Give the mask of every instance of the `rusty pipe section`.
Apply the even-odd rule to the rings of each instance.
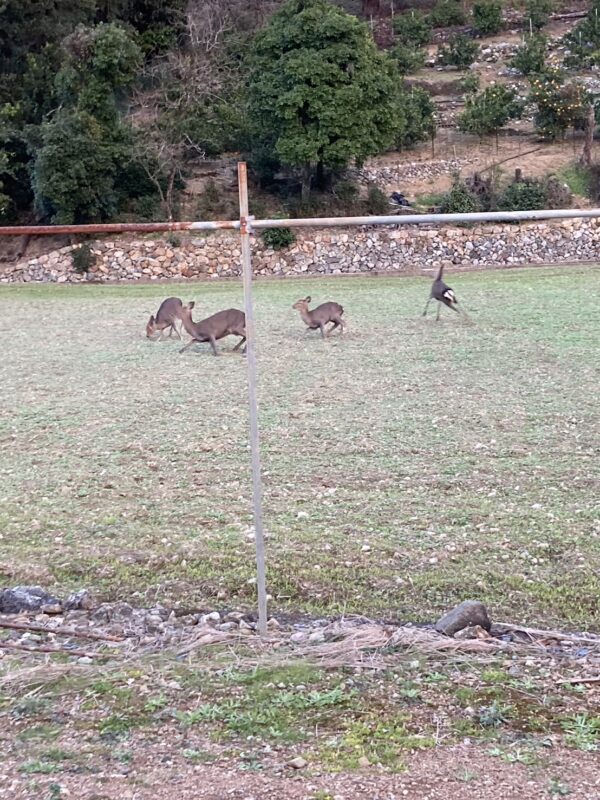
[[[32,226],[10,226],[0,227],[0,236],[83,234],[101,234],[133,232],[141,233],[187,231],[241,230],[252,234],[254,230],[277,228],[311,228],[386,225],[450,224],[488,222],[510,222],[561,219],[600,218],[600,208],[588,209],[573,209],[483,212],[442,214],[415,214],[379,216],[275,219],[256,220],[250,215],[239,220],[192,222],[116,223],[99,224]]]
[[[76,235],[93,234],[117,234],[129,232],[142,233],[188,231],[202,231],[239,230],[240,224],[239,219],[229,221],[187,222],[121,223],[89,224],[76,225],[10,226],[0,227],[0,236],[45,235],[57,235],[72,234]]]

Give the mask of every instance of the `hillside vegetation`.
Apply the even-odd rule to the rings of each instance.
[[[229,153],[241,153],[250,160],[256,185],[254,212],[306,214],[355,210],[377,213],[388,207],[388,199],[377,185],[357,185],[355,170],[379,154],[408,150],[435,139],[439,126],[451,127],[466,137],[496,139],[507,125],[529,125],[542,141],[559,142],[572,135],[581,137],[582,170],[567,171],[572,187],[594,196],[596,183],[590,150],[597,116],[595,69],[600,60],[600,0],[578,7],[588,14],[573,15],[557,36],[550,17],[558,11],[553,0],[526,0],[520,5],[487,0],[464,5],[452,0],[406,0],[391,7],[377,0],[363,2],[224,0],[84,0],[5,0],[0,9],[0,222],[8,225],[27,220],[58,223],[226,216],[235,213],[221,187],[209,182],[189,192],[200,165]],[[548,176],[518,178],[517,186],[492,178],[458,180],[442,203],[447,210],[534,207],[569,204],[570,194]],[[454,100],[440,97],[440,81]]]

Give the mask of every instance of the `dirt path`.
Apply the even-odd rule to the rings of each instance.
[[[0,798],[15,800],[70,797],[79,800],[152,800],[167,797],[171,800],[335,800],[399,800],[509,800],[537,800],[567,796],[572,800],[600,800],[600,772],[597,753],[576,753],[572,751],[548,749],[535,764],[508,763],[487,753],[487,747],[464,745],[417,753],[408,760],[407,771],[399,774],[383,773],[374,768],[338,775],[316,774],[312,777],[273,762],[262,772],[237,769],[227,761],[198,765],[172,760],[168,741],[149,745],[137,751],[129,766],[106,770],[94,775],[29,776],[14,778],[4,763],[0,777]]]

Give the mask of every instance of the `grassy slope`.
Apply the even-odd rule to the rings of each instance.
[[[462,275],[451,281],[477,324],[469,328],[448,311],[439,324],[419,317],[429,287],[423,280],[371,279],[260,283],[256,288],[261,370],[260,393],[270,590],[278,606],[321,613],[342,610],[428,620],[455,601],[474,595],[489,603],[495,617],[599,630],[600,581],[598,362],[597,270],[574,268]],[[199,314],[242,303],[238,285],[221,283],[179,287],[19,287],[0,290],[4,353],[0,368],[4,399],[1,410],[1,583],[58,580],[57,589],[91,585],[108,597],[212,606],[253,603],[253,576],[244,360],[234,353],[215,360],[206,349],[178,356],[176,343],[151,344],[142,337],[145,318],[167,293],[196,298]],[[316,301],[335,298],[345,305],[349,331],[344,340],[307,337],[290,304],[309,291]]]

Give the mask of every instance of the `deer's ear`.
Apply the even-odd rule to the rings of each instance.
[[[310,303],[311,301],[311,296],[307,296],[305,299],[305,302]]]
[[[187,305],[188,309],[191,310],[195,307],[195,301],[190,301]]]
[[[149,319],[148,325],[154,325],[155,319],[153,315],[151,315]]]

